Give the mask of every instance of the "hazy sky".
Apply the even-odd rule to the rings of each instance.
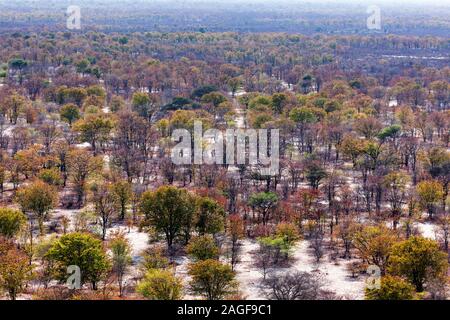
[[[341,3],[354,4],[375,5],[396,6],[427,6],[431,7],[436,6],[450,6],[450,0],[134,0],[91,0],[90,3],[94,5],[97,3],[107,4],[108,3],[138,3],[165,2],[188,3],[229,3],[236,4],[243,3],[250,4],[260,3],[281,4],[285,5],[287,4],[300,5],[303,3],[307,3],[311,4],[318,3],[322,4],[329,3],[337,4]],[[55,0],[15,0],[14,3],[20,3],[20,2],[36,4],[42,3],[55,3]],[[60,3],[69,3],[74,4],[86,2],[86,0],[60,0]],[[12,2],[7,0],[0,0],[0,5]]]
[[[178,2],[227,2],[240,3],[238,2],[247,3],[256,3],[260,2],[273,3],[299,3],[303,2],[314,3],[342,3],[369,4],[399,4],[406,5],[410,4],[431,5],[450,5],[450,0],[386,0],[159,0],[157,1]],[[151,2],[154,0],[138,0],[141,1],[147,2]]]

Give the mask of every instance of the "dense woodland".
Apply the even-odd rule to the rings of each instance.
[[[39,1],[30,0],[11,0],[0,2],[0,32],[45,30],[60,31],[65,28],[65,14],[69,5],[80,5],[83,24],[83,30],[92,30],[106,32],[230,32],[285,32],[311,35],[322,34],[346,35],[351,34],[392,34],[418,36],[426,36],[430,35],[447,37],[450,32],[450,7],[447,0],[431,1],[411,0],[379,0],[370,2],[366,0],[184,0],[46,0]],[[365,23],[369,15],[367,11],[369,5],[376,5],[380,7],[382,16],[382,30],[368,30]]]
[[[450,89],[449,42],[448,38],[393,35],[305,35],[281,33],[139,32],[18,32],[0,34],[0,286],[3,299],[307,299],[447,299],[450,228],[449,193],[450,171]],[[204,128],[280,128],[280,170],[277,176],[261,176],[258,166],[198,165],[177,166],[170,160],[173,130],[180,128],[192,129],[195,120],[202,120]],[[67,267],[75,265],[81,269],[81,289],[69,289]],[[377,289],[366,285],[369,266],[380,270],[381,284]]]

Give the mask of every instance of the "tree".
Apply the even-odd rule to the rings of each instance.
[[[58,279],[62,281],[66,281],[68,276],[67,267],[74,265],[79,267],[81,272],[80,284],[88,283],[92,283],[92,288],[96,291],[98,282],[103,279],[110,268],[110,263],[106,254],[102,246],[102,242],[91,235],[82,233],[70,233],[63,236],[53,243],[46,255],[46,257],[50,259],[55,263]]]
[[[155,246],[146,250],[143,255],[141,265],[141,269],[143,269],[145,273],[146,272],[152,269],[165,269],[169,267],[170,263],[169,259],[165,256],[164,255],[163,248],[160,246]]]
[[[365,287],[365,300],[411,300],[415,298],[415,289],[413,285],[399,277],[393,276],[383,276],[380,280],[381,284],[380,288],[373,288]]]
[[[380,131],[382,129],[382,125],[379,120],[373,117],[367,117],[365,118],[358,119],[358,120],[355,124],[355,128],[358,133],[362,135],[367,139],[371,139],[375,137]]]
[[[443,194],[443,187],[441,183],[435,180],[428,180],[420,182],[417,186],[417,192],[419,199],[420,206],[427,211],[430,219],[432,219],[435,211],[435,207],[439,202],[442,198]]]
[[[407,188],[406,187],[410,180],[408,175],[398,172],[393,172],[384,177],[383,183],[386,189],[386,200],[389,202],[391,211],[391,216],[393,220],[393,226],[395,230],[402,213],[402,207],[405,203],[407,193],[406,192]]]
[[[92,192],[93,194],[92,199],[96,216],[99,218],[102,229],[102,240],[104,241],[106,238],[106,233],[107,229],[110,225],[113,217],[117,211],[118,205],[109,185],[102,183],[100,184],[94,184],[92,187]]]
[[[58,194],[56,188],[38,180],[33,183],[20,189],[17,191],[16,198],[21,207],[24,212],[30,212],[34,214],[38,222],[40,233],[42,236],[44,233],[44,222],[47,218],[48,213],[57,205],[58,199]]]
[[[267,280],[267,286],[271,289],[268,294],[268,298],[274,300],[316,300],[320,298],[322,285],[319,279],[313,274],[305,272],[295,272],[295,273],[282,276],[275,276]]]
[[[26,104],[27,103],[25,98],[21,96],[16,93],[14,93],[7,99],[6,104],[7,110],[9,110],[9,114],[10,122],[15,125],[19,116],[24,109]]]
[[[48,184],[56,187],[62,185],[63,181],[61,173],[59,169],[52,167],[54,168],[44,169],[40,170],[39,175],[38,173],[38,178]]]
[[[164,232],[168,246],[170,249],[176,236],[180,235],[183,227],[189,229],[189,226],[192,221],[195,210],[195,202],[192,195],[185,190],[170,186],[163,186],[153,192],[149,191],[144,193],[142,196],[140,206],[142,212],[146,217],[150,224],[155,227],[156,231]]]
[[[320,230],[322,228],[316,227],[312,234],[312,240],[310,245],[313,250],[313,253],[316,260],[316,263],[319,264],[319,263],[322,258],[324,254],[324,231]]]
[[[7,208],[0,208],[0,236],[10,239],[17,235],[21,228],[26,222],[26,216],[22,212],[15,210]]]
[[[81,118],[80,112],[78,107],[74,104],[66,104],[61,108],[60,112],[60,116],[62,120],[66,121],[69,125],[71,127],[73,123]]]
[[[57,89],[56,96],[57,94],[56,101],[60,104],[74,103],[78,106],[81,107],[82,104],[88,95],[86,89],[82,88],[73,88],[61,87]]]
[[[448,265],[447,260],[447,254],[440,251],[438,243],[432,240],[419,237],[412,237],[408,239],[393,245],[391,254],[389,260],[388,272],[391,274],[405,277],[416,287],[417,292],[423,292],[425,283],[430,279],[442,279],[446,277]]]
[[[232,96],[234,98],[236,93],[240,86],[241,86],[242,82],[241,78],[237,77],[235,77],[230,79],[229,79],[227,83],[230,90],[231,90]]]
[[[155,103],[151,97],[147,94],[145,93],[137,92],[133,94],[132,101],[132,109],[140,116],[146,119],[150,120],[154,111]]]
[[[227,232],[230,237],[231,246],[230,249],[231,260],[230,262],[233,272],[236,265],[239,261],[239,240],[243,238],[245,234],[245,230],[244,223],[243,219],[237,214],[233,214],[228,217],[228,223]]]
[[[346,135],[342,140],[339,146],[340,151],[346,156],[351,159],[354,168],[356,167],[358,158],[364,151],[364,144],[362,140],[356,137],[350,135]]]
[[[282,112],[287,99],[287,98],[286,94],[282,93],[277,93],[273,95],[272,96],[272,107],[274,111],[275,112],[279,114],[283,113]]]
[[[267,221],[268,221],[270,212],[277,206],[278,202],[278,197],[275,193],[271,192],[260,192],[262,193],[257,193],[250,196],[249,200],[249,204],[253,209],[257,211],[262,219],[263,225],[266,225]]]
[[[381,226],[369,226],[362,228],[362,230],[356,232],[354,236],[353,243],[363,261],[371,265],[375,265],[379,267],[382,275],[385,275],[393,245],[397,242],[397,237],[393,231],[384,226],[380,225]]]
[[[307,159],[305,164],[306,176],[307,179],[310,183],[311,187],[316,190],[318,189],[321,181],[322,180],[327,177],[327,172],[319,162],[319,161],[311,159]]]
[[[80,133],[80,137],[81,141],[90,143],[95,156],[97,153],[97,149],[98,143],[102,143],[107,140],[110,132],[114,126],[112,120],[108,117],[104,115],[100,114],[87,115],[84,119],[82,119],[77,121],[74,125],[74,130]]]
[[[216,260],[202,260],[190,265],[188,272],[192,279],[190,282],[190,289],[194,294],[198,294],[205,297],[208,300],[219,300],[236,293],[237,288],[237,284],[235,280],[235,274],[231,269],[231,267]]]
[[[306,133],[309,126],[315,123],[319,120],[317,115],[315,111],[311,108],[307,107],[294,107],[289,113],[289,118],[296,123],[299,131],[300,145],[302,151],[303,151]]]
[[[258,242],[259,245],[258,250],[256,253],[256,263],[257,267],[261,269],[262,276],[265,281],[267,276],[270,266],[271,268],[273,257],[273,248],[268,241],[263,240],[265,239],[260,239]]]
[[[14,70],[18,70],[19,84],[22,85],[23,81],[23,71],[29,64],[30,63],[26,60],[19,58],[15,58],[9,61],[9,66]]]
[[[210,92],[212,93],[208,93],[202,96],[201,101],[205,103],[209,103],[213,104],[213,105],[216,109],[221,103],[226,101],[226,99],[221,93],[217,92]]]
[[[87,179],[92,175],[102,169],[103,164],[101,159],[96,157],[92,157],[88,151],[84,150],[72,150],[68,152],[67,161],[68,171],[72,181],[74,183],[77,196],[77,205],[81,207],[84,202],[84,196],[86,187]]]
[[[111,188],[113,193],[116,198],[117,201],[120,205],[120,213],[119,217],[121,221],[125,219],[126,212],[126,208],[130,201],[132,196],[132,191],[131,184],[123,179],[112,184]]]
[[[297,228],[294,224],[286,222],[282,222],[278,224],[277,225],[275,231],[275,235],[277,238],[281,238],[285,244],[286,249],[287,248],[291,248],[294,244],[300,237],[299,232],[298,234]],[[285,251],[286,259],[288,258],[289,249]]]
[[[38,128],[39,131],[42,137],[42,142],[44,146],[45,150],[45,154],[49,155],[51,152],[52,145],[61,137],[61,131],[58,124],[57,124],[56,120],[48,120],[41,124]]]
[[[40,146],[35,145],[27,149],[20,150],[14,155],[14,159],[17,165],[17,171],[24,175],[26,179],[36,176],[39,171],[43,166],[44,162],[44,158],[41,155],[42,150]]]
[[[259,252],[262,260],[258,259],[260,263],[260,267],[262,268],[264,273],[267,272],[263,269],[268,267],[272,264],[277,264],[281,262],[281,261],[285,261],[289,258],[289,254],[292,248],[293,240],[291,242],[288,237],[275,235],[261,238],[258,239],[260,247]],[[266,263],[264,255],[268,255],[270,258],[266,267],[262,263]]]
[[[126,271],[128,267],[132,262],[131,253],[131,249],[128,241],[122,233],[116,233],[112,238],[109,244],[112,254],[112,269],[116,276],[119,287],[119,296],[122,297],[123,293],[123,279]]]
[[[197,201],[196,220],[196,228],[201,236],[206,233],[211,234],[218,233],[224,229],[225,211],[220,204],[216,201],[210,198],[206,197],[199,197]]]
[[[183,289],[182,280],[174,276],[173,272],[169,270],[155,269],[150,269],[146,274],[144,278],[138,285],[136,290],[146,298],[152,300],[178,300],[182,299],[183,294],[182,293]]]
[[[213,237],[209,235],[204,235],[192,239],[190,243],[186,248],[186,252],[197,260],[217,259],[219,255],[219,249],[215,243]]]
[[[23,290],[24,286],[31,277],[32,273],[32,266],[29,262],[27,255],[22,251],[16,248],[16,246],[10,242],[0,239],[0,288],[7,292],[11,300],[16,300],[17,295]]]

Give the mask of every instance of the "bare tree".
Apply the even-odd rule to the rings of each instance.
[[[283,276],[275,276],[268,279],[267,284],[271,291],[267,295],[269,299],[278,300],[316,300],[320,298],[322,285],[320,279],[316,276],[310,273],[304,272],[297,272],[292,274],[288,274]]]
[[[313,249],[313,253],[317,264],[319,263],[324,254],[324,248],[323,250],[324,242],[324,235],[322,231],[318,230],[316,230],[313,234],[311,242],[311,248]]]
[[[102,240],[106,240],[106,232],[111,223],[112,218],[118,210],[118,208],[115,197],[109,187],[106,185],[100,184],[102,185],[95,185],[92,187],[93,195],[93,201],[95,209],[95,213],[98,217],[102,228]]]

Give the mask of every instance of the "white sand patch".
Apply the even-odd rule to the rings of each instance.
[[[342,297],[349,299],[363,299],[364,295],[364,277],[360,277],[355,279],[351,278],[347,269],[348,260],[339,260],[339,264],[329,261],[328,257],[324,257],[321,261],[319,265],[316,264],[313,257],[311,256],[308,241],[302,241],[293,248],[291,255],[292,264],[288,267],[269,270],[269,274],[281,275],[297,271],[304,272],[311,272],[319,275],[323,282],[325,290],[331,291]],[[237,278],[240,284],[240,289],[244,297],[248,299],[266,299],[262,286],[263,280],[263,276],[261,272],[257,267],[254,258],[254,254],[258,249],[258,245],[256,241],[248,240],[242,240],[241,262],[236,266]]]
[[[83,149],[90,148],[91,146],[91,144],[87,142],[83,142],[85,143],[75,144],[75,148]]]
[[[426,223],[417,223],[416,225],[420,233],[421,233],[423,237],[431,239],[436,240],[436,234],[437,230],[436,226],[429,222],[424,222]]]
[[[244,298],[253,300],[260,300],[266,298],[261,295],[261,285],[263,278],[263,276],[256,266],[256,263],[254,259],[254,253],[258,250],[259,246],[257,242],[249,239],[244,240],[240,241],[241,246],[240,261],[235,267],[236,277],[240,285],[240,290]]]
[[[115,226],[108,229],[107,232],[107,237],[110,237],[112,232],[116,232],[119,231],[123,233],[125,237],[129,242],[132,251],[132,255],[133,263],[138,263],[142,254],[149,246],[149,237],[147,233],[138,231],[140,230],[136,227],[131,227],[128,233],[128,226]]]
[[[80,210],[68,209],[57,209],[52,212],[52,218],[53,220],[57,219],[61,219],[62,217],[66,217],[69,221],[68,229],[67,232],[71,232],[74,231],[75,227],[75,223],[76,217]]]
[[[181,279],[183,283],[184,291],[183,293],[184,299],[188,300],[195,299],[201,299],[200,297],[193,295],[189,292],[189,283],[191,279],[191,278],[188,273],[188,265],[193,262],[192,261],[189,257],[185,256],[178,256],[173,259],[173,261],[175,265],[175,275]]]

